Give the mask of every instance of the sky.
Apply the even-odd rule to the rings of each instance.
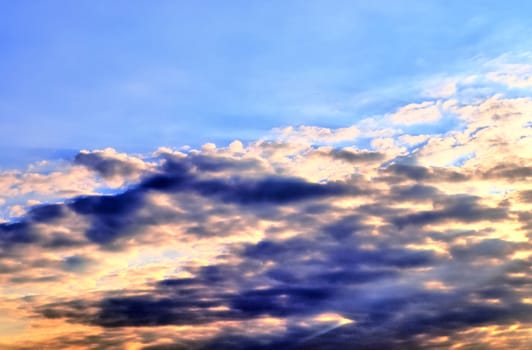
[[[0,1],[0,349],[297,349],[531,349],[532,329],[532,71],[532,5],[515,1],[141,1]]]

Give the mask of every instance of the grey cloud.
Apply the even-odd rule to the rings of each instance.
[[[383,160],[385,157],[385,155],[379,152],[369,151],[362,151],[356,152],[344,149],[334,149],[328,154],[334,159],[346,161],[351,163],[355,163],[374,162]]]
[[[528,203],[532,203],[532,190],[527,190],[525,191],[520,191],[519,194],[519,199],[523,201],[524,202]]]
[[[529,213],[512,211],[508,201],[493,207],[484,205],[481,198],[469,195],[445,195],[443,185],[434,182],[457,182],[469,179],[469,175],[441,168],[428,168],[412,165],[392,165],[382,169],[380,179],[393,185],[383,190],[382,182],[374,187],[372,182],[355,181],[315,183],[289,176],[242,176],[241,173],[261,166],[253,160],[240,162],[227,157],[192,155],[183,158],[167,156],[156,173],[148,174],[137,183],[117,194],[82,196],[60,203],[34,207],[18,222],[0,224],[0,247],[39,245],[48,249],[65,249],[83,244],[95,244],[104,249],[119,249],[129,241],[141,240],[146,227],[178,222],[189,239],[238,234],[259,219],[271,221],[258,242],[228,244],[223,253],[232,259],[200,267],[178,266],[189,273],[187,277],[163,279],[152,283],[142,290],[120,290],[34,306],[39,316],[100,327],[104,332],[137,327],[153,327],[171,325],[204,325],[220,321],[248,322],[267,316],[287,320],[286,332],[251,338],[244,330],[226,331],[211,339],[177,342],[176,347],[200,349],[265,349],[276,347],[291,349],[406,349],[427,348],[417,337],[447,335],[479,325],[502,325],[530,321],[531,307],[522,301],[532,287],[529,274],[530,260],[508,259],[515,251],[530,249],[529,244],[484,237],[494,233],[487,228],[467,231],[459,228],[436,232],[428,231],[425,226],[434,223],[452,222],[465,223],[514,219],[529,227]],[[59,232],[47,238],[40,236],[38,225],[59,223],[70,214],[87,220],[86,243]],[[70,254],[52,267],[58,272],[37,277],[43,279],[83,273],[93,262],[89,256]],[[304,327],[293,321],[322,314],[333,313],[353,320],[357,323],[327,330],[313,325]],[[350,154],[337,150],[331,153],[334,157],[351,162],[380,160],[379,154]],[[428,239],[436,240],[449,251],[447,256],[433,250],[415,248],[409,244],[425,244]],[[151,194],[165,194],[172,202],[163,209],[151,204]],[[407,207],[414,202],[432,202],[434,209],[417,212]],[[10,283],[40,283],[18,270]],[[336,200],[356,196],[364,203],[341,208]],[[448,290],[427,289],[423,281],[437,280],[450,286]],[[499,259],[500,265],[477,266],[485,259]],[[0,261],[6,274],[14,271]],[[493,298],[499,299],[497,306],[489,302]]]
[[[496,166],[490,169],[483,174],[483,178],[484,177],[488,179],[497,178],[503,179],[514,180],[526,180],[532,176],[532,166],[524,166],[516,164],[508,164],[504,163]]]
[[[442,209],[423,211],[413,214],[409,214],[399,217],[393,218],[392,221],[397,227],[402,228],[407,225],[424,225],[441,222],[447,220],[455,220],[463,222],[476,222],[484,220],[491,221],[499,221],[508,217],[508,209],[502,206],[493,208],[483,206],[478,203],[478,198],[470,196],[462,195],[463,196],[446,197],[440,201],[443,206]]]
[[[460,182],[469,180],[470,176],[462,173],[444,168],[429,168],[417,165],[398,164],[394,164],[383,169],[383,173],[385,174],[398,176],[403,178],[418,181],[437,181]]]
[[[81,152],[76,155],[74,160],[74,164],[82,165],[90,169],[95,171],[105,178],[111,178],[115,176],[128,176],[140,170],[136,164],[118,158],[106,157],[102,152],[93,152],[89,153],[85,152]]]

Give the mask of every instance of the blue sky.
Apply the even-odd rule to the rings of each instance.
[[[333,127],[351,124],[365,116],[390,112],[400,105],[422,99],[416,87],[423,78],[475,71],[479,61],[510,52],[518,53],[531,46],[530,5],[524,2],[466,1],[228,1],[134,1],[37,1],[30,3],[3,1],[0,16],[0,107],[2,163],[21,166],[44,155],[71,154],[81,148],[113,147],[126,151],[147,152],[161,146],[197,145],[207,141],[225,144],[234,139],[253,140],[274,127],[304,124]]]

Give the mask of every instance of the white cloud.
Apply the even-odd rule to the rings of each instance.
[[[430,98],[448,98],[456,94],[457,90],[457,84],[459,80],[455,78],[435,78],[425,83],[425,86],[421,94]]]
[[[494,71],[489,72],[486,76],[490,80],[507,85],[508,87],[515,88],[528,88],[532,87],[532,64],[512,63],[499,63]]]
[[[359,128],[355,126],[334,129],[314,126],[303,126],[279,128],[273,130],[273,137],[278,140],[285,142],[302,143],[332,144],[347,141],[354,141],[360,134]]]
[[[156,183],[146,192],[141,185],[132,191],[132,204],[125,201],[90,200],[76,212],[73,205],[62,206],[60,216],[51,209],[51,221],[28,218],[27,223],[33,231],[23,231],[25,225],[7,227],[5,237],[14,248],[0,259],[0,268],[12,272],[0,274],[4,294],[16,301],[30,293],[40,295],[23,301],[25,310],[55,302],[58,298],[98,302],[110,291],[116,298],[153,292],[159,281],[170,278],[199,278],[201,269],[212,265],[222,271],[224,292],[252,291],[250,302],[261,298],[260,291],[294,280],[303,283],[329,277],[327,286],[336,282],[344,267],[351,280],[334,286],[339,293],[314,314],[295,317],[251,317],[245,320],[218,321],[172,329],[166,326],[124,327],[132,340],[148,328],[158,340],[167,332],[184,339],[195,329],[200,340],[220,334],[229,326],[235,333],[249,331],[250,322],[276,335],[294,327],[350,323],[341,316],[368,312],[366,305],[388,302],[391,288],[399,299],[411,300],[412,292],[438,293],[457,288],[475,294],[507,268],[520,266],[507,255],[530,253],[524,221],[531,204],[519,199],[530,183],[524,180],[532,160],[531,98],[510,99],[501,95],[468,104],[458,94],[451,99],[408,104],[398,109],[395,114],[367,118],[346,128],[325,128],[314,126],[275,128],[272,137],[245,144],[235,140],[226,147],[206,144],[198,150],[161,148],[150,156],[130,156],[111,149],[81,152],[128,165],[115,174],[133,184],[148,177]],[[40,173],[37,167],[24,172],[8,170],[0,174],[1,203],[14,215],[24,215],[27,206],[63,201],[76,195],[118,191],[114,184],[94,176],[100,163],[93,163],[94,172],[82,166],[68,166]],[[388,124],[390,120],[399,126],[438,121],[445,108],[451,108],[464,127],[439,134],[409,134]],[[164,173],[163,160],[173,157],[178,162],[205,162],[190,167],[190,188],[163,190],[174,174]],[[59,335],[76,334],[76,320],[36,318],[30,311],[16,313],[14,322],[34,322],[44,330],[60,329]],[[291,195],[302,196],[317,184],[351,186],[354,191],[345,195],[282,202]],[[256,188],[257,180],[275,177],[289,176],[288,186],[269,193],[269,188]],[[232,200],[226,192],[245,190],[259,197],[259,204]],[[104,243],[86,233],[92,229],[116,235],[116,244],[109,249]],[[82,261],[81,257],[89,257],[90,265],[81,273],[65,268],[65,261]],[[417,315],[408,306],[387,321],[394,323]],[[528,285],[521,290],[508,288],[512,303],[528,294]],[[442,307],[436,294],[435,301],[426,300],[434,314]],[[367,258],[366,264],[382,264],[373,269],[353,269]],[[215,296],[218,287],[215,273],[207,290]],[[369,283],[355,282],[382,273],[382,280]],[[221,303],[213,311],[229,311],[234,305]],[[356,310],[358,299],[350,296],[355,289],[365,307]],[[429,268],[412,268],[408,265],[425,260]],[[86,326],[85,335],[98,331],[106,327]],[[279,296],[279,306],[291,295],[292,281],[287,295]],[[154,292],[153,299],[164,297],[166,288]],[[465,162],[455,162],[458,157],[475,155]],[[28,232],[40,234],[39,239],[22,236]],[[170,176],[159,179],[150,176],[159,172]],[[407,227],[398,228],[394,220],[404,221]],[[289,192],[301,180],[306,186]],[[268,200],[277,196],[282,199],[273,205]],[[20,231],[22,240],[8,230]],[[402,158],[409,158],[409,165],[401,164]],[[363,136],[365,145],[356,144]],[[493,176],[488,172],[499,165]],[[457,199],[466,201],[463,209]],[[201,306],[189,312],[202,312]],[[408,149],[417,144],[415,152]]]
[[[415,103],[409,104],[398,109],[394,114],[390,115],[390,119],[394,124],[403,125],[410,125],[424,123],[433,123],[438,121],[442,116],[440,108],[442,103],[433,101],[426,101],[421,103]]]

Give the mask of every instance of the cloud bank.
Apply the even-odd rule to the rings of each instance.
[[[530,124],[531,98],[496,95],[471,100],[467,81],[461,80],[442,98],[407,104],[395,112],[337,129],[303,126],[276,129],[266,138],[245,143],[235,141],[225,148],[209,144],[199,150],[162,148],[149,155],[125,155],[112,149],[80,151],[70,164],[43,163],[23,171],[4,171],[1,175],[0,271],[1,289],[0,344],[7,349],[61,348],[68,349],[366,349],[529,348],[532,322],[531,225],[532,131]],[[529,86],[509,76],[518,68],[513,66],[489,79],[523,88]],[[452,125],[444,130],[414,128],[420,123]]]

